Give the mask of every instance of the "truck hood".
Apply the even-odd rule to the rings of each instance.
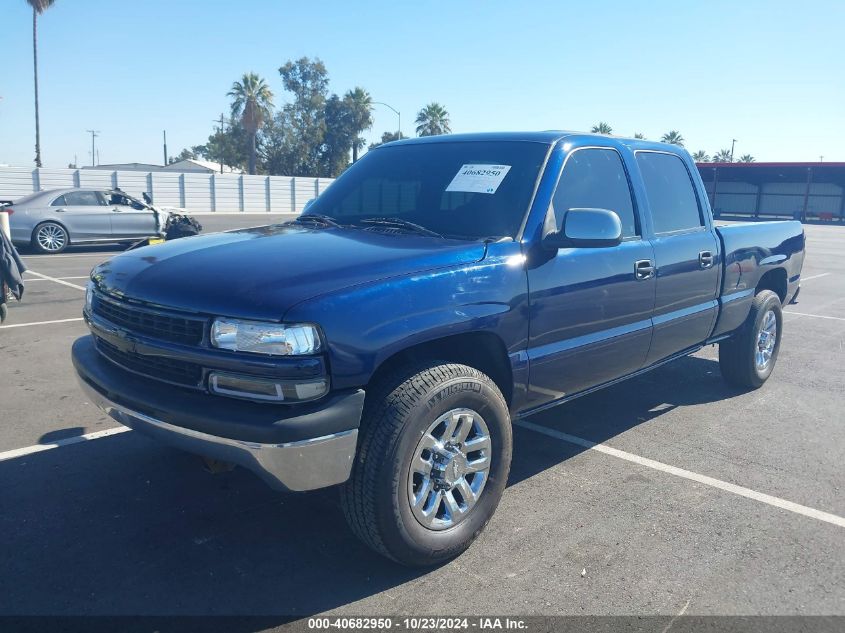
[[[92,277],[101,291],[162,306],[198,313],[264,320],[280,320],[288,309],[301,301],[355,285],[386,278],[475,262],[483,258],[486,246],[478,241],[460,241],[405,234],[392,234],[348,228],[314,228],[286,225],[274,225],[179,239],[125,252],[101,264],[92,271]]]

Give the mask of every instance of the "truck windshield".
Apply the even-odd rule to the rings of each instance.
[[[404,221],[407,227],[412,223],[438,234],[450,237],[476,239],[498,236],[516,237],[531,199],[539,173],[549,149],[547,144],[522,141],[457,141],[400,145],[380,148],[369,152],[352,166],[309,206],[306,215],[321,215],[346,225],[350,224],[377,230],[390,226],[401,230],[402,222],[380,223],[372,220],[380,218]]]

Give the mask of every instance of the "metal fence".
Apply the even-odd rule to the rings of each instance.
[[[131,195],[140,197],[142,192],[148,193],[156,205],[182,207],[193,213],[211,212],[224,213],[300,213],[308,200],[314,198],[327,188],[334,179],[284,176],[258,176],[232,174],[128,171],[0,167],[0,201],[12,201],[37,191],[68,187],[119,188]]]

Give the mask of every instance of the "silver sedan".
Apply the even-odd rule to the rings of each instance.
[[[3,210],[11,212],[9,217],[12,241],[17,244],[31,245],[37,251],[50,254],[62,252],[71,244],[118,242],[131,242],[159,235],[165,219],[160,212],[151,205],[136,199],[119,190],[106,190],[79,188],[67,188],[39,192],[23,197]]]

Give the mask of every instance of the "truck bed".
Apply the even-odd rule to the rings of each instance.
[[[796,221],[776,221],[772,222],[747,222],[715,226],[723,254],[723,273],[721,285],[720,314],[712,337],[718,337],[740,326],[745,319],[756,289],[761,283],[778,293],[784,303],[788,303],[797,294],[804,255],[805,236],[801,223]]]

